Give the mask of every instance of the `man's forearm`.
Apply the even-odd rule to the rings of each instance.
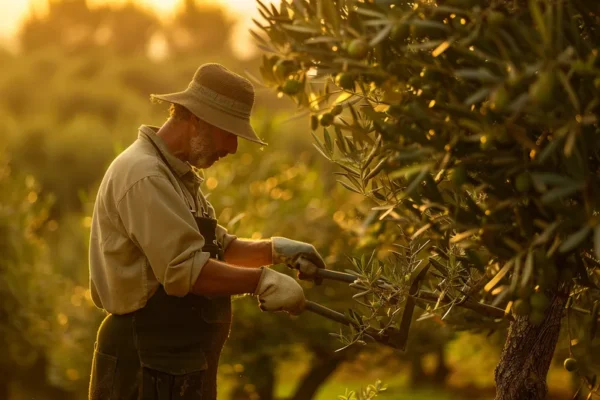
[[[220,296],[241,294],[254,293],[258,284],[262,272],[260,269],[242,268],[227,264],[214,259],[209,259],[203,267],[197,279],[192,288],[191,293],[198,295]]]
[[[226,263],[240,267],[251,268],[258,268],[258,267],[272,264],[272,244],[270,240],[258,240],[236,239],[228,245],[224,255]]]

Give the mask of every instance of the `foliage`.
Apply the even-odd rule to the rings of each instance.
[[[401,253],[402,257],[423,258],[418,268],[392,259],[381,263],[356,265],[366,290],[382,299],[387,310],[405,310],[389,316],[394,327],[406,337],[414,307],[421,304],[427,316],[451,323],[496,330],[515,320],[538,326],[550,320],[547,310],[558,290],[570,293],[569,311],[593,315],[584,334],[593,339],[597,322],[600,245],[598,178],[600,141],[598,123],[600,76],[598,10],[593,4],[579,1],[495,1],[477,2],[468,0],[428,1],[315,1],[281,1],[279,9],[259,4],[266,24],[256,23],[260,32],[254,35],[264,52],[261,74],[265,83],[292,98],[301,109],[310,111],[315,146],[324,156],[344,169],[341,185],[370,199],[379,220],[395,223],[402,234],[393,244],[415,243],[423,253]],[[370,315],[358,312],[357,322],[368,320]]]
[[[213,168],[204,171],[206,189],[217,212],[219,222],[239,237],[259,239],[274,236],[284,236],[313,243],[332,267],[344,263],[356,239],[345,233],[340,223],[344,217],[333,214],[353,204],[358,196],[354,196],[336,185],[334,180],[327,179],[331,165],[318,158],[307,139],[300,137],[287,141],[276,140],[280,130],[297,131],[295,126],[285,120],[288,114],[274,115],[266,110],[256,110],[254,117],[256,130],[270,145],[265,149],[251,143],[240,143],[240,154],[221,160]],[[225,349],[224,362],[243,365],[243,374],[256,389],[269,391],[271,369],[276,365],[267,361],[293,359],[300,348],[316,362],[331,356],[338,345],[335,341],[324,339],[335,326],[331,321],[307,313],[291,321],[287,315],[266,315],[257,308],[255,302],[248,299],[234,301],[234,319],[231,336]],[[302,281],[308,298],[331,307],[345,306],[351,293],[344,285],[327,282],[318,287]],[[280,272],[294,274],[291,270],[280,268]]]
[[[377,380],[375,384],[369,385],[357,392],[353,391],[346,390],[346,394],[338,396],[338,400],[370,400],[376,398],[380,393],[385,391],[386,389],[385,385],[382,385],[381,381]]]
[[[310,146],[308,138],[290,134],[285,142],[277,139],[277,133],[283,130],[300,131],[299,127],[286,120],[286,115],[266,117],[267,110],[256,110],[255,127],[270,145],[264,150],[252,144],[242,143],[241,155],[222,160],[213,168],[204,172],[211,201],[218,212],[218,220],[241,237],[261,238],[275,236],[285,236],[312,243],[325,257],[328,268],[342,270],[352,267],[348,255],[366,252],[370,249],[361,245],[362,236],[357,234],[363,222],[355,208],[361,203],[361,196],[351,193],[337,185],[331,174],[333,166],[320,159]],[[331,355],[334,350],[340,350],[336,341],[327,339],[327,333],[336,330],[333,323],[315,315],[303,315],[291,323],[286,316],[264,316],[252,302],[236,300],[234,325],[225,353],[226,362],[244,365],[244,374],[258,388],[268,375],[264,359],[293,359],[295,351],[299,345],[317,362]],[[308,299],[341,311],[347,310],[352,293],[346,285],[326,280],[320,288],[304,282]],[[416,333],[424,338],[418,346],[416,337],[410,352],[419,356],[434,351],[451,337],[443,329],[427,332],[428,325]]]
[[[2,384],[12,385],[18,398],[73,399],[85,398],[95,332],[103,315],[89,300],[87,254],[90,209],[101,174],[114,156],[134,140],[140,123],[161,124],[166,117],[166,110],[148,102],[149,93],[162,93],[186,86],[197,67],[204,62],[220,62],[240,73],[255,67],[254,60],[240,62],[225,45],[216,50],[213,43],[200,42],[197,29],[186,31],[193,42],[175,42],[174,27],[132,4],[105,7],[78,0],[52,0],[53,7],[47,15],[31,16],[19,34],[22,52],[14,54],[0,50],[0,127],[6,151],[0,154],[1,163],[8,162],[10,173],[0,178],[0,233],[0,330],[7,345],[0,345]],[[349,192],[336,184],[330,173],[348,170],[316,158],[296,119],[285,123],[281,120],[289,107],[258,85],[254,122],[260,136],[269,138],[270,146],[264,149],[240,142],[239,154],[221,161],[214,170],[206,171],[205,192],[210,192],[221,222],[239,236],[259,238],[279,234],[313,242],[327,257],[328,265],[341,271],[351,267],[346,255],[358,256],[376,249],[379,255],[396,244],[408,244],[394,219],[378,220],[381,210],[372,211],[360,194]],[[236,322],[223,367],[235,371],[236,381],[259,383],[254,375],[264,370],[256,361],[270,356],[285,386],[291,383],[286,371],[279,368],[281,361],[296,355],[291,348],[310,352],[310,362],[322,360],[340,345],[325,333],[335,330],[329,322],[308,314],[295,319],[261,314],[252,300],[235,301]],[[308,297],[340,311],[348,309],[352,293],[342,284],[329,284],[315,287],[303,282]],[[436,319],[432,318],[414,325],[408,343],[409,351],[430,352],[432,343],[448,340]],[[198,22],[206,16],[214,25],[213,37],[225,38],[229,33],[226,15],[199,7]],[[167,41],[167,53],[177,58],[158,59],[149,57],[149,50],[163,34]],[[591,316],[579,312],[573,333],[587,332]],[[297,83],[287,84],[287,92],[300,89]],[[45,385],[39,394],[29,392],[37,385]],[[365,379],[357,372],[355,386]],[[332,121],[334,126],[340,123],[340,113]],[[577,353],[580,367],[587,362]],[[240,374],[239,362],[247,368]],[[426,259],[425,251],[417,257]]]
[[[39,185],[32,176],[26,176],[11,169],[5,152],[0,163],[0,255],[0,340],[0,370],[8,383],[11,379],[18,379],[44,360],[46,347],[53,342],[54,336],[49,332],[59,324],[56,320],[51,319],[52,311],[55,305],[53,299],[48,299],[46,295],[62,284],[47,259],[48,248],[40,235],[47,221],[48,208],[52,199],[40,197]],[[6,383],[1,383],[0,394],[5,394]],[[43,385],[43,379],[35,385]]]

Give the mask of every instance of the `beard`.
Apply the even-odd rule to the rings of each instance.
[[[215,149],[214,141],[212,139],[209,135],[198,135],[191,138],[190,143],[190,158],[189,162],[194,166],[201,169],[210,167],[218,158],[218,155]]]

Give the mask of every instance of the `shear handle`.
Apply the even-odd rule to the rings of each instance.
[[[334,280],[347,283],[352,283],[358,278],[351,274],[345,273],[319,268],[311,262],[306,259],[301,257],[297,261],[295,267],[297,269],[302,273],[310,277],[318,277],[323,279],[327,279]]]
[[[356,325],[343,314],[323,306],[319,304],[312,301],[307,301],[305,306],[305,310],[307,310],[326,318],[331,320],[342,324],[347,326]]]
[[[348,318],[343,314],[311,301],[306,301],[305,310],[309,311],[331,320],[347,326],[353,326],[357,328],[361,328],[356,323]],[[379,331],[372,328],[368,328],[365,333],[372,339],[382,344],[398,349],[403,350],[403,349],[399,344],[397,338],[399,334],[397,329],[393,328],[388,328],[382,331]]]

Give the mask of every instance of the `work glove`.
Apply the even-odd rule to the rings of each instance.
[[[300,314],[303,310],[305,305],[305,296],[302,288],[293,278],[289,276],[263,266],[260,279],[254,294],[258,297],[260,309],[264,311],[284,311],[294,315]]]
[[[300,266],[303,264],[298,262],[300,258],[308,261],[318,268],[326,268],[324,260],[312,244],[293,240],[283,237],[272,237],[272,252],[273,264],[285,263],[289,268],[299,269],[299,279],[315,281],[319,285],[323,280],[314,276],[314,268],[312,268],[313,271],[305,270]]]

